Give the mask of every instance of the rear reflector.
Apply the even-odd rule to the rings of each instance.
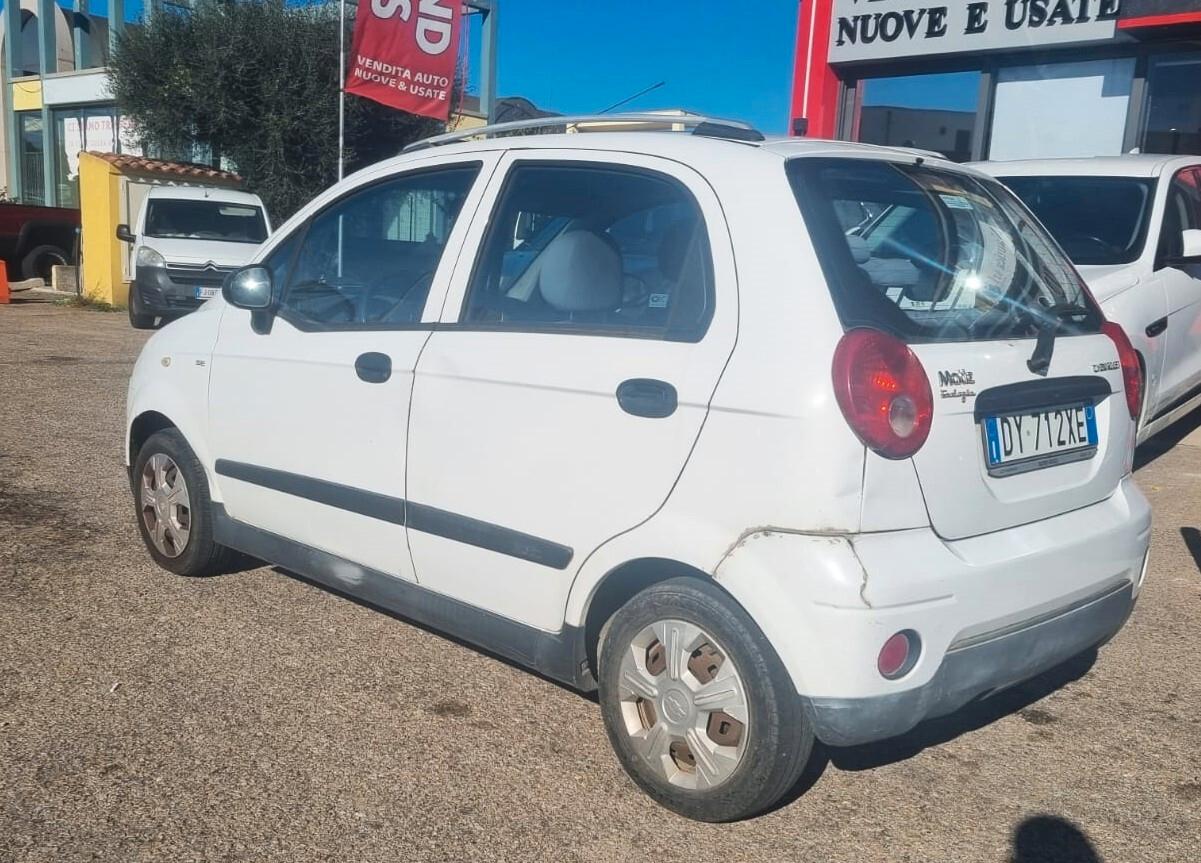
[[[894,680],[905,675],[913,668],[920,654],[920,638],[914,630],[903,630],[893,635],[885,642],[878,655],[877,666],[879,672],[885,679]]]

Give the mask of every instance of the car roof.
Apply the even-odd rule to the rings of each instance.
[[[1038,159],[1025,160],[978,162],[970,166],[995,176],[1088,176],[1155,177],[1193,165],[1201,165],[1201,156],[1187,156],[1144,154],[1130,154],[1121,156],[1103,157]]]
[[[262,206],[262,201],[257,195],[240,190],[223,187],[205,186],[162,185],[151,187],[147,196],[154,199],[198,200],[210,199],[223,202]]]
[[[570,150],[623,153],[665,157],[693,165],[734,162],[744,159],[773,159],[779,161],[793,158],[818,156],[880,159],[911,162],[918,158],[953,166],[935,152],[832,140],[801,138],[772,138],[761,141],[750,141],[677,131],[599,131],[543,133],[452,142],[410,151],[364,169],[370,173],[401,168],[408,164],[421,162],[433,156],[448,156],[501,151]]]

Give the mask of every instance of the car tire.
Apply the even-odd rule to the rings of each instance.
[[[813,723],[778,655],[746,612],[712,582],[697,578],[673,578],[649,587],[629,600],[604,626],[599,649],[600,703],[608,737],[623,767],[638,786],[660,805],[691,819],[712,822],[734,821],[758,814],[774,805],[799,781],[814,745]]]
[[[48,283],[51,279],[51,268],[55,265],[64,265],[68,263],[68,253],[56,245],[49,244],[42,244],[33,248],[22,258],[21,271],[23,279],[41,278]]]
[[[148,330],[157,328],[157,315],[143,313],[140,309],[136,284],[130,286],[127,307],[129,322],[134,329]]]
[[[171,428],[155,433],[141,447],[135,457],[131,480],[137,524],[143,540],[151,556],[158,565],[176,574],[187,576],[208,576],[226,572],[236,556],[232,550],[215,542],[213,509],[204,468],[179,430]]]

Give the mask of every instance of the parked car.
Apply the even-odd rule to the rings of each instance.
[[[77,251],[77,232],[80,225],[80,213],[78,209],[0,202],[0,258],[4,261],[8,278],[15,281],[38,278],[50,283],[53,265],[74,264]]]
[[[148,340],[130,380],[126,450],[140,531],[152,558],[168,571],[194,576],[220,571],[235,549],[481,646],[581,690],[596,690],[610,741],[630,777],[658,803],[694,819],[729,821],[765,810],[797,782],[815,739],[839,746],[889,738],[1104,644],[1125,623],[1145,576],[1151,511],[1130,475],[1140,381],[1135,355],[1119,326],[1106,322],[1071,265],[1012,193],[983,174],[907,152],[846,143],[765,140],[743,127],[707,121],[682,132],[553,134],[441,140],[350,176],[293,216],[213,302]]]
[[[132,231],[127,224],[117,226],[117,238],[131,245],[130,271],[132,278],[127,306],[131,326],[140,329],[151,329],[195,309],[218,293],[225,276],[252,260],[262,242],[270,235],[270,224],[264,204],[257,195],[238,190],[217,187],[157,186],[150,188]]]
[[[1201,405],[1201,157],[1130,155],[1112,158],[1064,159],[985,163],[976,166],[1002,180],[1031,208],[1075,263],[1109,319],[1118,322],[1129,335],[1139,358],[1144,397],[1140,415],[1139,442],[1143,441]]]

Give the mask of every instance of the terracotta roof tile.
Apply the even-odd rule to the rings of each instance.
[[[161,160],[126,154],[106,153],[87,151],[91,155],[101,159],[123,171],[149,175],[235,184],[240,184],[243,180],[238,174],[198,164]]]

